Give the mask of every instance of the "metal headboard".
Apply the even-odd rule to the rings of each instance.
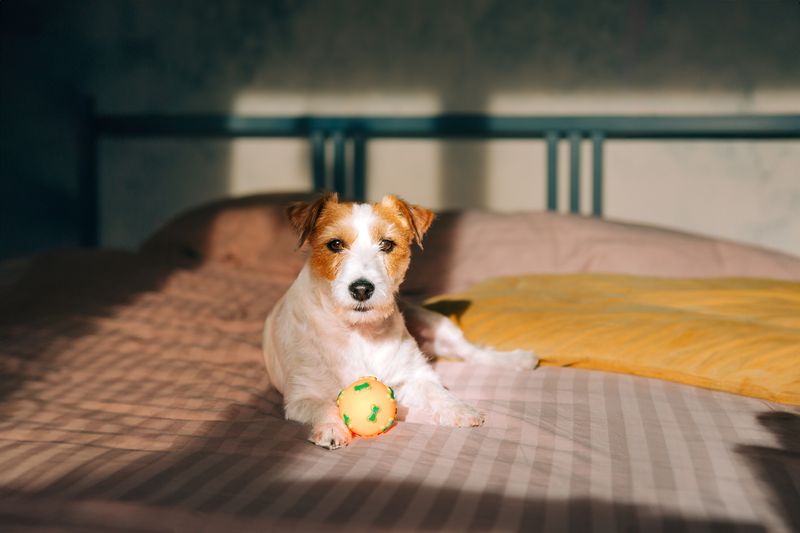
[[[311,146],[311,164],[314,190],[332,190],[347,198],[364,201],[367,186],[366,167],[367,142],[371,139],[532,139],[546,142],[546,185],[547,209],[554,211],[558,206],[557,151],[559,142],[565,139],[569,144],[569,210],[578,214],[580,207],[580,143],[587,138],[592,144],[592,215],[603,215],[603,142],[609,139],[699,139],[710,140],[743,139],[753,140],[800,139],[800,115],[660,116],[495,116],[472,114],[454,114],[426,117],[398,117],[376,116],[352,117],[331,116],[271,117],[249,117],[229,115],[96,115],[91,104],[88,111],[84,139],[84,166],[81,182],[83,240],[86,245],[97,246],[99,233],[98,207],[98,141],[104,138],[307,138]],[[327,171],[326,146],[332,142],[332,173]],[[348,169],[346,153],[348,144],[352,144],[353,156]]]

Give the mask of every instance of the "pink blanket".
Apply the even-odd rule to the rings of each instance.
[[[253,199],[199,211],[164,228],[140,253],[64,252],[35,258],[21,280],[0,296],[0,530],[123,529],[154,531],[409,530],[712,530],[800,530],[799,410],[761,401],[643,378],[570,369],[547,368],[525,373],[454,363],[440,363],[436,368],[452,391],[488,412],[487,425],[476,429],[439,428],[414,415],[387,434],[331,453],[305,442],[306,428],[283,420],[280,395],[269,388],[260,352],[261,322],[303,262],[277,206]],[[763,251],[676,234],[554,215],[505,216],[471,213],[442,216],[407,281],[417,295],[460,288],[484,276],[532,271],[621,271],[667,275],[751,275],[800,279],[800,260]]]

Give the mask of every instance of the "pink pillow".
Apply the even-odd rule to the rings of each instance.
[[[475,282],[498,276],[537,273],[561,273],[600,272],[669,277],[760,277],[800,281],[800,259],[768,250],[658,228],[611,222],[595,218],[551,213],[500,214],[475,211],[443,213],[434,222],[424,240],[424,251],[416,250],[403,289],[409,293],[432,294],[464,290]]]
[[[198,263],[214,262],[284,274],[293,277],[302,267],[305,255],[296,249],[297,235],[286,217],[286,208],[291,202],[315,198],[311,193],[279,193],[257,195],[219,201],[193,209],[178,216],[161,228],[143,244],[142,249],[146,253],[164,255],[170,258]]]

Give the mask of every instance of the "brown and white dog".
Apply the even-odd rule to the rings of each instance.
[[[300,235],[299,246],[309,242],[310,254],[300,274],[266,319],[263,335],[263,349],[268,373],[273,386],[283,394],[286,418],[311,425],[310,441],[332,450],[348,444],[352,435],[339,416],[335,400],[340,390],[361,376],[372,375],[394,388],[399,407],[428,409],[438,424],[450,426],[480,426],[484,420],[484,415],[446,390],[407,328],[395,297],[409,265],[413,241],[419,243],[435,217],[431,211],[389,195],[376,204],[340,203],[336,194],[328,194],[312,203],[295,203],[288,208],[289,219]],[[533,369],[538,362],[534,354],[520,350],[502,353],[468,343],[460,330],[445,317],[416,306],[404,305],[403,310],[411,322],[426,330],[428,344],[436,355],[459,358],[469,362]]]

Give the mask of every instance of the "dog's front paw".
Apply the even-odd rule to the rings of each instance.
[[[352,438],[351,432],[343,423],[324,423],[313,427],[308,440],[319,446],[332,450],[340,448],[349,444]]]
[[[470,405],[463,403],[438,409],[434,413],[434,419],[436,423],[443,426],[466,427],[475,427],[480,426],[484,423],[485,415]]]

